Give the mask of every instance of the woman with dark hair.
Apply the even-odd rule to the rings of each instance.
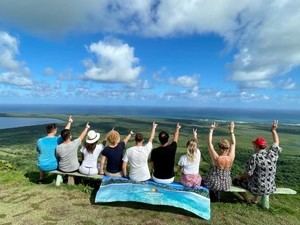
[[[218,143],[219,149],[219,153],[216,152],[212,141],[214,129],[217,127],[215,121],[210,127],[209,135],[208,140],[208,147],[209,153],[212,163],[212,167],[207,177],[206,184],[210,190],[215,191],[224,191],[228,190],[231,186],[232,181],[231,176],[231,168],[233,164],[235,158],[235,154],[236,142],[234,132],[234,122],[231,122],[229,126],[229,130],[231,137],[231,143],[227,139],[223,139]]]
[[[79,172],[86,175],[95,175],[99,173],[98,158],[104,147],[102,144],[97,144],[99,139],[100,139],[100,133],[98,133],[93,130],[92,130],[88,132],[84,147],[81,148],[81,152],[83,156],[83,160],[82,163],[79,168]]]

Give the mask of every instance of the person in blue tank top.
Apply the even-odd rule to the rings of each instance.
[[[57,131],[57,127],[56,124],[52,123],[53,124],[48,124],[46,127],[47,136],[38,139],[37,144],[37,153],[38,151],[37,165],[40,171],[39,180],[39,182],[42,182],[44,178],[46,172],[54,170],[56,170],[58,165],[56,156],[55,154],[56,146],[63,142],[61,137],[60,136],[56,136]],[[72,116],[69,116],[68,122],[66,126],[65,125],[65,129],[70,129],[73,121]]]

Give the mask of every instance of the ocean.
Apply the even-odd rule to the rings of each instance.
[[[40,125],[52,123],[62,123],[63,121],[57,119],[45,118],[31,118],[13,117],[0,117],[0,129],[14,128],[21,127],[31,126],[36,125]]]
[[[217,108],[198,108],[176,107],[168,107],[120,106],[95,106],[65,105],[67,106],[59,105],[0,105],[0,116],[6,115],[7,113],[28,114],[35,114],[44,116],[48,114],[85,115],[96,115],[133,117],[158,118],[167,118],[190,119],[208,121],[235,121],[238,123],[271,123],[272,120],[276,119],[282,124],[287,124],[300,126],[300,110],[285,110],[273,109],[275,110],[267,109],[235,109],[223,108],[225,109]],[[38,120],[34,120],[31,122],[39,122]],[[30,123],[30,120],[26,121],[23,121]],[[4,123],[0,120],[0,124]]]

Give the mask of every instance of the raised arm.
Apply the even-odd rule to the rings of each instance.
[[[229,154],[229,155],[233,161],[235,157],[236,144],[236,140],[234,132],[235,125],[234,122],[231,122],[229,125],[229,130],[231,138],[231,146],[230,146],[231,148]]]
[[[83,141],[90,127],[89,123],[87,123],[84,129],[80,135],[79,138],[81,142]]]
[[[71,124],[73,123],[73,119],[71,115],[70,115],[68,119],[68,121],[65,127],[65,129],[66,129],[70,130],[71,128]]]
[[[215,150],[213,144],[213,134],[215,127],[216,129],[216,124],[217,123],[213,122],[210,127],[209,131],[208,142],[208,146],[209,154],[212,160],[212,161],[214,165],[215,161],[219,156]]]
[[[279,146],[280,142],[279,137],[277,132],[278,124],[278,120],[274,120],[272,126],[271,132],[272,132],[273,141],[275,145]]]
[[[178,123],[177,123],[174,135],[174,140],[173,141],[177,143],[179,139],[179,132],[181,128],[180,124]]]
[[[153,142],[153,140],[155,136],[155,132],[158,125],[158,124],[155,123],[155,121],[153,121],[152,128],[149,140],[147,141],[149,142]]]
[[[198,142],[198,138],[197,129],[193,129],[193,139],[197,142]]]
[[[125,144],[126,145],[130,139],[131,137],[134,133],[135,132],[131,131],[130,132],[123,140],[123,141]]]

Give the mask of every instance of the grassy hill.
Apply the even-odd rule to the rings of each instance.
[[[93,203],[95,193],[98,189],[99,183],[84,183],[74,186],[63,185],[57,189],[54,184],[54,176],[48,175],[45,184],[37,184],[38,172],[36,165],[36,157],[35,144],[37,139],[44,135],[44,126],[31,127],[0,130],[0,224],[42,224],[46,225],[63,224],[146,224],[150,225],[159,224],[253,224],[288,224],[295,225],[300,224],[300,194],[291,196],[275,195],[270,197],[271,205],[271,210],[264,210],[257,206],[248,205],[240,200],[235,194],[222,194],[222,202],[212,203],[212,219],[209,223],[184,210],[168,207],[154,206],[136,203],[117,203],[101,205]],[[300,188],[300,144],[299,139],[300,127],[280,126],[279,133],[283,150],[278,163],[277,186],[294,188],[299,194]],[[93,116],[74,116],[73,137],[77,137],[84,127],[86,121],[91,121],[92,128],[102,132],[101,140],[103,140],[105,133],[114,127],[123,135],[127,134],[131,128],[137,132],[143,132],[146,137],[150,134],[151,120],[140,118],[99,117]],[[237,156],[232,172],[234,176],[243,171],[244,165],[252,150],[251,140],[258,135],[264,135],[271,144],[270,126],[261,125],[237,124],[236,128],[237,142]],[[206,144],[208,123],[191,120],[180,120],[183,126],[176,158],[185,152],[185,143],[192,135],[192,127],[198,127],[200,147],[202,153],[201,172],[202,177],[207,173],[210,163]],[[174,131],[177,120],[169,119],[160,119],[158,131],[162,129],[170,132]],[[220,128],[215,131],[216,136],[215,141],[221,137],[228,135],[226,124],[220,124]],[[48,117],[66,120],[66,115],[47,115]],[[153,145],[158,145],[157,139]],[[128,145],[134,145],[133,140]]]

